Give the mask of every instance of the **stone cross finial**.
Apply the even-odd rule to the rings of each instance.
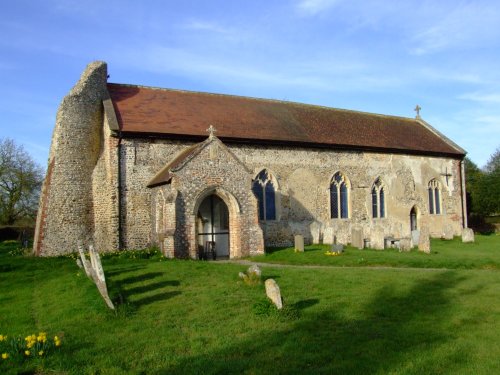
[[[215,127],[213,125],[209,125],[211,126],[206,130],[209,134],[209,138],[213,138],[213,137],[217,131]]]
[[[420,111],[422,108],[417,104],[414,110],[415,110],[417,114],[416,117],[416,118],[420,118]]]

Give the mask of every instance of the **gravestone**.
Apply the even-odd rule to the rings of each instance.
[[[342,253],[344,250],[344,245],[342,244],[332,244],[331,247],[331,252],[340,253]]]
[[[411,237],[412,247],[414,247],[418,246],[419,242],[420,234],[420,230],[412,230],[411,233]]]
[[[262,273],[262,272],[258,265],[254,264],[250,266],[247,271],[247,275],[250,277],[260,278]]]
[[[371,248],[376,249],[382,250],[384,249],[385,241],[383,230],[382,228],[374,228],[371,233],[371,237],[370,240],[371,244]]]
[[[89,250],[90,256],[91,261],[89,263],[84,253],[83,246],[80,242],[78,245],[78,250],[80,255],[80,259],[87,276],[93,280],[105,302],[109,308],[114,310],[114,306],[112,302],[109,297],[103,269],[99,254],[92,245],[89,246]],[[77,261],[77,265],[80,266],[78,263]]]
[[[399,242],[399,249],[400,251],[407,252],[411,250],[412,246],[412,242],[410,238],[401,238]]]
[[[265,282],[266,295],[273,303],[278,309],[282,309],[283,305],[279,286],[278,285],[274,279],[267,279]]]
[[[430,246],[430,237],[429,230],[426,226],[421,228],[421,234],[420,232],[418,247],[419,251],[422,251],[428,254],[430,254],[431,251]]]
[[[304,252],[304,237],[301,235],[295,235],[294,242],[295,247],[295,251]]]
[[[312,238],[312,242],[313,244],[317,244],[321,243],[322,239],[321,223],[315,221],[310,224],[310,230]]]
[[[443,231],[443,239],[448,240],[452,240],[454,236],[454,234],[453,227],[450,225],[448,224],[444,226]]]
[[[475,242],[474,231],[470,228],[463,228],[462,233],[462,242],[466,243],[470,243]]]
[[[359,249],[363,249],[364,247],[363,229],[360,227],[353,227],[351,233],[351,245]]]

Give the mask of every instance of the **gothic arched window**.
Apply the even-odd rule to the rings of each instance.
[[[441,197],[440,186],[439,182],[435,179],[433,179],[429,182],[428,186],[429,204],[429,213],[432,214],[441,214]]]
[[[275,188],[275,184],[270,173],[264,169],[255,178],[252,183],[252,190],[256,197],[258,201],[259,209],[259,220],[276,220]]]
[[[349,218],[349,192],[347,179],[341,173],[337,172],[332,178],[330,185],[330,200],[331,218]]]
[[[375,182],[373,186],[371,191],[372,203],[372,218],[385,218],[385,192],[384,187],[379,177]]]

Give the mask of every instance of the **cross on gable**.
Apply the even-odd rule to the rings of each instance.
[[[213,125],[209,125],[211,126],[207,129],[206,130],[209,134],[209,138],[213,138],[213,137],[217,131],[215,127]]]
[[[444,175],[446,179],[446,183],[448,187],[448,178],[452,176],[452,174],[450,173],[448,173],[447,168],[447,166],[445,171],[446,172],[441,174],[443,177]]]
[[[417,104],[414,110],[415,110],[417,115],[416,114],[416,118],[420,118],[420,111],[422,108]]]

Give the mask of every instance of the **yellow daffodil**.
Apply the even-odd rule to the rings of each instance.
[[[55,341],[55,346],[57,347],[61,345],[61,342],[58,340]]]
[[[28,356],[32,353],[28,350],[24,350],[26,351],[24,352],[26,356]]]
[[[40,355],[38,356],[43,356],[44,352],[42,349],[41,352],[40,350],[38,354]]]
[[[6,359],[9,358],[9,354],[7,353],[2,353],[2,359]]]

